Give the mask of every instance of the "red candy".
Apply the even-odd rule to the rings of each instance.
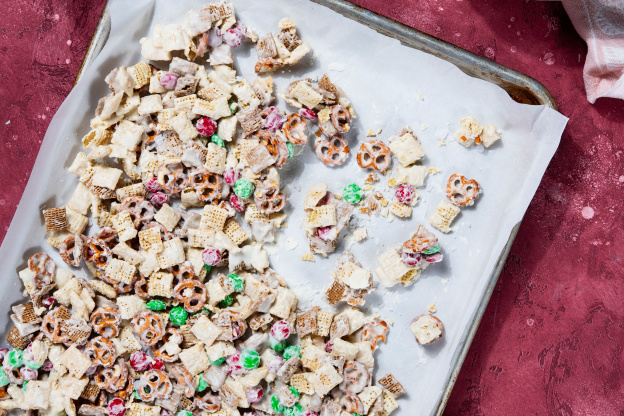
[[[245,205],[243,201],[237,196],[233,193],[231,195],[230,193],[229,201],[230,203],[236,211],[240,212],[244,212],[245,210]]]
[[[319,416],[317,412],[311,410],[307,410],[303,415],[304,416]]]
[[[160,415],[161,416],[172,416],[170,412],[167,410],[163,408],[161,408]]]
[[[422,257],[421,253],[411,253],[403,250],[402,255],[402,260],[404,264],[411,267],[415,266],[419,264],[422,258]]]
[[[214,247],[208,247],[203,251],[202,256],[202,258],[205,264],[209,265],[210,266],[216,266],[221,260],[222,256],[221,251]]]
[[[130,363],[132,367],[135,371],[143,371],[147,370],[150,366],[150,360],[149,356],[145,353],[141,351],[136,351],[131,355],[130,359]]]
[[[125,403],[122,399],[118,398],[114,398],[108,403],[107,408],[107,414],[110,416],[122,416],[125,414],[126,410]]]
[[[240,352],[238,352],[226,358],[226,362],[228,366],[228,373],[232,375],[239,375],[243,373],[244,373],[244,371],[243,367],[240,363]]]
[[[158,182],[158,178],[154,177],[145,183],[145,187],[148,192],[153,193],[157,192],[162,190],[162,189]]]
[[[43,366],[40,368],[44,371],[50,371],[52,370],[54,366],[52,362],[48,359],[47,358],[44,362]]]
[[[264,120],[264,124],[267,129],[274,132],[281,129],[284,122],[285,122],[285,118],[279,112],[275,111],[268,115]]]
[[[304,118],[310,120],[315,120],[317,117],[316,113],[313,111],[307,108],[301,108],[298,112],[299,115]]]
[[[239,178],[238,172],[234,169],[229,169],[224,172],[223,177],[226,183],[230,186],[234,186],[236,182]]]
[[[172,73],[165,73],[167,74],[163,74],[160,78],[160,83],[162,87],[168,90],[172,90],[175,89],[178,80],[178,76]]]
[[[325,348],[326,352],[331,353],[333,349],[333,343],[332,345],[331,341],[329,341],[325,344]]]
[[[159,370],[163,369],[164,365],[164,361],[158,358],[154,358],[152,362],[150,363],[149,368],[155,370]]]
[[[280,341],[284,341],[290,336],[291,332],[290,326],[288,322],[284,320],[281,320],[274,323],[271,328],[271,335],[275,340]]]
[[[167,203],[170,201],[169,196],[162,192],[157,192],[153,194],[152,194],[150,198],[150,200],[151,204],[158,208]]]
[[[256,403],[262,400],[263,394],[264,393],[263,389],[261,385],[256,385],[256,386],[249,388],[246,392],[247,399],[249,403]]]
[[[38,376],[38,371],[33,369],[31,369],[25,366],[24,366],[20,368],[20,373],[24,381],[29,381],[36,380]]]
[[[407,184],[403,184],[398,187],[395,192],[395,196],[400,203],[406,204],[410,204],[414,200],[416,193],[413,187]]]
[[[47,308],[49,308],[53,306],[55,302],[56,301],[54,297],[47,297],[43,299],[42,300],[42,304]]]
[[[321,240],[326,241],[330,241],[334,240],[337,236],[338,233],[336,227],[332,226],[327,226],[323,227],[319,227],[317,230],[317,235]]]
[[[443,254],[440,252],[439,252],[432,254],[428,255],[424,255],[424,261],[428,263],[436,263],[442,261],[443,257]]]
[[[196,124],[196,128],[199,133],[205,136],[211,136],[216,133],[217,128],[217,124],[211,118],[207,117],[202,117],[204,118],[199,119]]]

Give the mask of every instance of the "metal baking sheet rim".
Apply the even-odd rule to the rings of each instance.
[[[501,87],[517,102],[535,105],[545,105],[557,110],[557,106],[550,92],[539,82],[533,78],[405,25],[343,0],[311,0],[345,16],[368,26],[385,35],[399,40],[404,44],[431,54],[454,64],[469,75],[489,81]],[[454,359],[455,365],[449,372],[443,393],[437,403],[432,415],[442,415],[477,330],[519,229],[521,221],[512,230],[508,241],[500,255],[495,269],[491,275],[486,286],[479,306],[475,312],[471,324],[463,335],[460,347]],[[107,42],[111,26],[108,1],[104,8],[96,29],[77,75],[74,85],[82,76]]]

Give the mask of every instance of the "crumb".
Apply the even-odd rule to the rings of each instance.
[[[397,186],[397,182],[395,178],[393,177],[392,177],[388,179],[388,185],[391,187],[395,187]]]
[[[373,195],[375,199],[379,200],[383,198],[383,196],[381,192],[378,191],[373,194]]]
[[[370,209],[367,207],[362,207],[358,209],[362,212],[362,213],[366,215],[370,215]]]
[[[393,324],[394,326],[394,321],[390,318],[386,318],[385,321],[387,324],[392,326]]]
[[[355,243],[355,240],[353,236],[349,234],[349,235],[346,236],[344,240],[345,248],[348,250],[350,250],[351,246]]]
[[[435,303],[431,304],[428,308],[428,311],[431,313],[436,313],[437,311],[437,309]]]
[[[334,198],[338,200],[341,200],[342,199],[342,195],[340,194],[334,194]]]
[[[378,175],[374,172],[370,172],[368,176],[365,180],[366,183],[373,183],[378,181],[379,179]]]
[[[439,140],[438,142],[438,146],[440,146],[441,147],[446,145],[445,141],[443,140]]]
[[[371,128],[369,128],[366,133],[366,137],[372,137],[376,136],[376,132]]]
[[[382,209],[380,213],[380,215],[387,218],[389,216],[390,212],[389,213],[389,208],[385,207],[387,208]]]
[[[377,135],[380,135],[382,131],[382,130],[380,127],[377,131]],[[499,131],[499,133],[502,133],[502,131]]]
[[[368,184],[366,185],[361,189],[365,191],[369,191],[373,189],[372,185]]]
[[[315,260],[311,253],[307,253],[301,257],[302,261],[306,261],[315,262]]]
[[[389,202],[387,199],[383,198],[380,202],[380,206],[381,205],[384,207],[388,206]]]
[[[391,169],[388,169],[383,172],[382,173],[384,176],[390,173],[391,173]]]
[[[440,170],[438,168],[434,167],[429,167],[428,170],[429,173],[433,175],[434,174],[436,174],[440,172]]]
[[[428,127],[429,126],[425,123],[424,122],[421,126],[421,131],[423,131],[427,129]]]
[[[285,245],[288,250],[294,250],[299,244],[299,242],[293,238],[290,238],[286,240],[286,245]]]
[[[417,96],[420,101],[424,101],[424,97],[422,93],[420,92],[418,92]]]
[[[353,231],[353,236],[356,242],[357,241],[358,242],[364,240],[367,236],[367,232],[366,228],[361,227],[354,230]]]

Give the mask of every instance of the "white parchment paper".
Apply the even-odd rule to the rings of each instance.
[[[427,415],[433,412],[461,341],[481,300],[486,283],[514,225],[520,221],[559,142],[567,118],[547,107],[515,104],[501,88],[466,75],[450,63],[405,46],[324,7],[304,0],[234,0],[239,19],[260,34],[277,30],[277,22],[286,15],[296,21],[301,39],[310,42],[314,54],[296,67],[273,75],[279,92],[293,80],[304,76],[316,78],[327,72],[333,82],[341,86],[351,100],[359,117],[348,137],[353,156],[340,168],[329,169],[314,157],[311,144],[285,166],[281,175],[289,193],[288,226],[270,250],[272,265],[298,294],[302,309],[316,303],[327,309],[321,294],[330,282],[329,272],[347,243],[343,239],[334,255],[310,263],[299,260],[308,250],[305,235],[300,227],[303,217],[302,207],[307,188],[323,180],[331,190],[338,193],[347,183],[362,183],[367,173],[356,165],[354,153],[368,128],[382,129],[383,140],[409,124],[413,128],[427,154],[423,162],[441,171],[428,177],[424,187],[417,189],[420,196],[411,218],[389,222],[384,218],[355,215],[351,227],[367,227],[369,238],[350,247],[358,260],[371,270],[377,266],[376,256],[389,247],[401,245],[427,219],[443,196],[447,178],[455,172],[477,180],[485,191],[473,208],[464,209],[453,225],[454,231],[447,236],[428,226],[439,236],[445,262],[431,266],[411,288],[379,289],[367,298],[365,310],[393,320],[387,343],[377,351],[376,379],[391,371],[408,391],[400,400],[397,415]],[[182,23],[186,11],[204,4],[195,0],[115,1],[111,3],[112,31],[106,46],[60,108],[49,127],[22,200],[0,250],[0,263],[4,284],[1,299],[5,309],[0,318],[5,329],[9,323],[9,305],[21,301],[22,286],[16,272],[25,267],[28,256],[43,249],[51,254],[60,267],[66,267],[53,248],[45,243],[41,209],[65,205],[79,180],[65,171],[80,148],[80,139],[88,130],[98,99],[109,92],[103,78],[115,67],[141,61],[139,39],[150,34],[154,23]],[[466,149],[451,139],[460,119],[470,114],[483,123],[492,123],[503,132],[502,141],[488,150]],[[444,340],[425,348],[417,345],[408,326],[414,316],[425,313],[431,303],[437,304],[437,315],[445,324]],[[255,50],[248,44],[235,50],[236,69],[249,79],[254,79]],[[376,187],[390,200],[394,192],[385,186],[386,177]],[[286,240],[299,242],[293,250],[286,249]]]

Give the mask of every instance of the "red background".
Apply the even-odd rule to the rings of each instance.
[[[587,47],[575,32],[560,3],[525,0],[353,0],[360,5],[534,77],[550,89],[562,113],[571,118],[557,152],[528,211],[449,402],[446,413],[450,415],[622,415],[624,407],[623,347],[624,335],[622,293],[624,287],[622,218],[624,186],[623,149],[624,101],[600,98],[594,106],[587,103],[581,74]],[[70,90],[105,1],[15,0],[0,2],[0,103],[0,159],[3,177],[0,198],[0,238],[3,238],[24,188],[49,121]]]

